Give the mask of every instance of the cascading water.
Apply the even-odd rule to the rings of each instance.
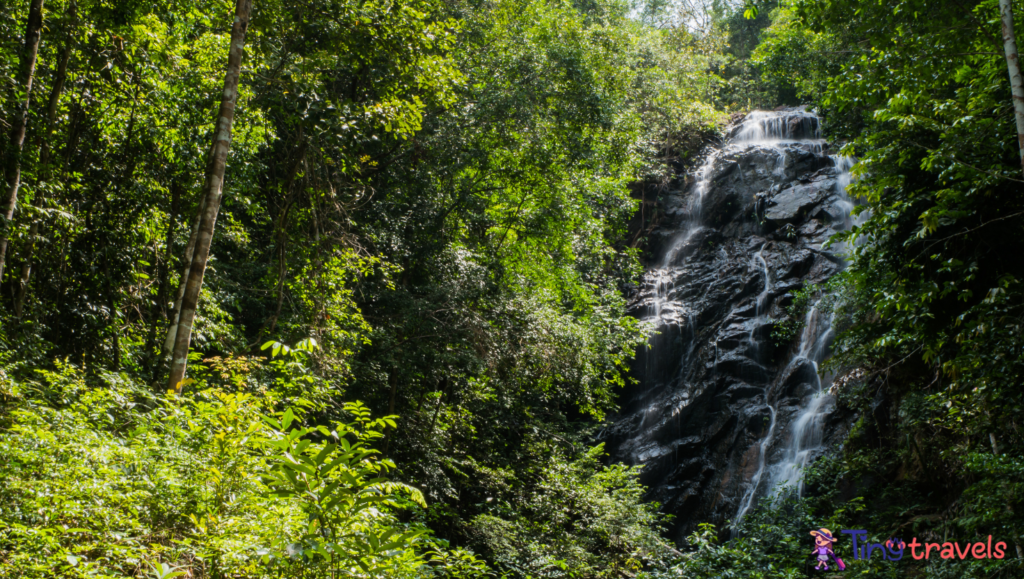
[[[815,452],[819,452],[821,443],[821,415],[826,398],[821,391],[821,382],[817,375],[818,366],[825,354],[825,349],[817,345],[824,335],[819,336],[818,325],[810,323],[817,320],[817,309],[813,306],[809,312],[796,359],[809,362],[813,365],[817,388],[810,402],[790,425],[791,440],[782,463],[771,467],[768,490],[779,484],[799,484],[802,491],[802,481],[798,481],[798,471],[805,466]],[[813,153],[821,153],[825,144],[821,138],[817,117],[810,114],[786,117],[764,112],[750,113],[734,134],[734,139],[757,145],[776,145],[793,141],[789,139],[795,132],[791,128],[795,123],[799,128],[799,134],[814,136],[803,141]],[[757,468],[741,500],[734,521],[738,523],[753,505],[755,499],[761,491],[768,460],[768,450],[775,440],[778,411],[775,404],[768,403],[770,418],[767,432],[758,445]],[[845,220],[853,206],[844,192],[851,181],[850,172],[854,161],[848,157],[836,155],[830,157],[839,173],[836,179],[836,188],[840,195],[838,204]],[[764,244],[755,256],[764,267],[765,289],[757,296],[755,318],[760,319],[765,309],[765,302],[772,289],[767,265],[763,257]],[[773,172],[776,176],[785,177],[786,150],[777,146],[778,161]],[[767,389],[764,397],[771,398]]]
[[[782,487],[793,487],[798,495],[802,494],[803,486],[802,471],[807,465],[822,452],[823,434],[823,418],[832,399],[823,387],[819,373],[819,365],[827,354],[828,344],[833,334],[831,326],[831,316],[827,319],[820,313],[816,304],[810,308],[807,314],[798,352],[791,364],[805,363],[812,366],[816,384],[808,402],[795,417],[789,427],[790,435],[781,460],[771,468],[771,477],[768,489],[773,490]]]
[[[839,172],[836,185],[839,190],[845,194],[847,187],[851,184],[852,180],[851,170],[856,161],[851,157],[840,155],[832,155],[830,156]]]
[[[773,111],[753,111],[746,116],[743,121],[732,133],[732,141],[739,143],[753,143],[760,144],[798,140],[803,141],[813,140],[820,141],[821,137],[818,116],[801,109],[788,111],[783,114]]]
[[[807,312],[797,352],[787,366],[787,370],[798,364],[809,364],[812,370],[806,374],[812,377],[813,389],[807,402],[794,417],[787,428],[789,435],[780,460],[769,468],[770,477],[767,485],[762,489],[761,484],[765,466],[766,448],[774,444],[776,404],[769,403],[772,417],[771,427],[760,445],[760,464],[757,472],[743,498],[733,524],[739,523],[751,507],[757,494],[764,491],[771,492],[792,488],[798,497],[803,493],[803,481],[802,474],[805,467],[823,451],[823,419],[833,400],[822,383],[819,372],[819,366],[827,355],[828,345],[833,335],[832,324],[833,313],[826,319],[818,309],[820,298]],[[846,192],[847,188],[852,181],[851,170],[856,160],[849,157],[835,155],[831,157],[838,172],[836,179],[837,206],[843,214],[843,219],[837,229],[844,229],[850,225],[850,212],[854,206]],[[840,256],[846,257],[846,248],[841,246],[838,252]]]
[[[825,320],[818,308],[820,300],[809,309],[805,319],[798,352],[792,363],[808,362],[813,365],[816,387],[810,399],[791,423],[790,436],[781,461],[772,468],[770,490],[785,487],[793,488],[797,496],[801,496],[803,491],[803,469],[823,451],[823,417],[832,401],[820,379],[819,366],[826,356],[829,342],[833,336],[832,321],[834,313]],[[832,158],[839,172],[836,181],[836,187],[840,197],[841,206],[848,214],[854,207],[846,191],[852,180],[851,170],[856,161],[852,158],[835,154]],[[849,220],[848,224],[859,226],[868,218],[867,214],[863,213]],[[845,247],[838,252],[845,256]]]
[[[695,174],[694,194],[691,196],[688,208],[688,218],[685,226],[674,238],[660,261],[658,269],[654,270],[654,275],[659,275],[658,272],[674,264],[680,251],[693,236],[697,232],[701,229],[701,216],[703,200],[706,195],[717,155],[720,151],[712,149],[708,154],[705,161]]]
[[[770,416],[770,422],[767,434],[760,442],[758,446],[759,456],[758,461],[758,467],[751,481],[748,489],[744,494],[740,502],[740,506],[735,519],[738,522],[749,510],[752,506],[763,476],[766,464],[766,458],[769,447],[773,440],[776,427],[777,417],[777,411],[774,406],[769,406]]]
[[[755,303],[755,323],[751,325],[749,340],[755,359],[761,358],[760,346],[755,336],[756,329],[762,324],[767,311],[766,305],[772,290],[771,275],[766,261],[763,256],[765,246],[763,245],[755,256],[762,269],[764,280],[764,288],[757,297]],[[755,492],[759,485],[764,473],[766,465],[767,448],[773,438],[776,425],[776,411],[774,407],[769,406],[770,414],[770,421],[767,435],[763,438],[759,446],[757,470],[751,480],[750,487],[741,500],[738,518],[747,512],[753,503]]]
[[[755,316],[761,316],[768,297],[772,290],[771,275],[766,261],[763,256],[765,245],[764,244],[755,256],[760,265],[763,274],[764,282],[764,288],[757,298]]]
[[[640,478],[654,499],[677,518],[672,531],[680,541],[700,522],[722,524],[746,513],[773,484],[799,484],[799,469],[815,458],[832,435],[833,421],[825,420],[831,409],[815,371],[827,350],[830,323],[812,308],[802,337],[787,344],[776,344],[772,333],[797,289],[824,282],[842,267],[842,252],[824,246],[831,235],[850,226],[850,201],[845,195],[851,162],[842,157],[829,155],[828,144],[821,138],[818,117],[801,108],[751,113],[731,130],[725,144],[711,150],[683,188],[658,194],[658,225],[647,239],[651,266],[631,300],[633,314],[651,324],[655,332],[639,352],[632,372],[637,384],[624,391],[619,412],[601,436],[615,461],[645,465]]]

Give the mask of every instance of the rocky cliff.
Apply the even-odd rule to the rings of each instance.
[[[633,315],[652,324],[648,347],[639,352],[632,372],[638,383],[624,391],[620,411],[602,435],[614,460],[644,466],[642,477],[653,499],[676,517],[671,535],[679,542],[700,522],[713,522],[723,529],[727,521],[739,518],[771,488],[785,484],[800,492],[799,470],[841,436],[847,424],[832,412],[834,404],[817,371],[832,335],[829,319],[811,307],[797,335],[780,343],[772,329],[785,320],[796,291],[825,281],[843,268],[842,247],[823,247],[832,234],[851,225],[851,203],[844,190],[849,182],[850,160],[831,154],[829,144],[821,139],[818,117],[799,108],[773,112],[752,112],[732,128],[721,148],[711,150],[695,174],[678,178],[678,187],[657,197],[657,224],[647,237],[648,268],[642,284],[632,290]]]

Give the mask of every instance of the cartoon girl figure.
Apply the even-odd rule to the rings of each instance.
[[[835,558],[835,554],[832,547],[835,541],[831,533],[828,529],[822,528],[809,533],[815,537],[815,549],[811,552],[816,555],[818,563],[815,569],[819,570],[823,569],[828,571],[829,567],[828,564],[829,556]]]

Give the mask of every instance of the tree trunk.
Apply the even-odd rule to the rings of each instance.
[[[51,147],[49,141],[54,129],[59,102],[67,79],[67,69],[75,43],[74,33],[77,8],[76,2],[72,1],[68,9],[67,40],[54,79],[48,101],[45,130],[41,140],[40,163],[44,176],[44,180],[49,180],[53,173],[51,163]],[[40,219],[33,219],[24,253],[23,263],[14,306],[16,319],[21,319],[26,300],[28,284],[31,276],[34,248],[41,226]],[[41,208],[43,203],[43,195],[38,193],[34,203],[37,208]]]
[[[1012,98],[1015,116],[1022,170],[1024,175],[1024,80],[1021,75],[1018,59],[1018,52],[1015,38],[1013,20],[1012,0],[999,0],[1004,48],[1010,80]]]
[[[227,71],[224,86],[223,96],[217,120],[217,124],[206,172],[206,179],[202,194],[204,201],[201,211],[196,238],[174,331],[174,341],[168,385],[168,389],[180,393],[186,369],[192,326],[205,271],[222,194],[227,155],[230,147],[231,135],[245,36],[249,23],[251,8],[251,0],[237,0],[235,18],[232,28]]]
[[[171,309],[173,315],[163,347],[161,354],[162,361],[173,351],[180,318],[181,306],[190,272],[195,247],[201,222],[207,203],[207,199],[204,195],[200,200],[199,208],[193,220],[189,239],[185,247],[183,265],[178,288],[175,294],[175,299]]]
[[[7,199],[0,231],[0,281],[2,281],[9,235],[10,222],[16,205],[21,173],[21,155],[26,132],[27,117],[31,100],[31,92],[42,28],[42,12],[44,0],[31,0],[19,73],[18,84],[25,95],[20,99],[12,120],[8,156],[5,169]]]
[[[278,258],[278,281],[276,287],[276,304],[275,311],[269,323],[269,334],[273,334],[282,311],[284,296],[284,288],[287,272],[287,243],[288,239],[287,232],[288,218],[293,202],[293,186],[304,161],[308,144],[303,139],[298,148],[296,158],[289,172],[283,191],[284,206],[275,223],[275,233],[276,245],[275,252]],[[298,138],[302,139],[302,128],[300,127]]]

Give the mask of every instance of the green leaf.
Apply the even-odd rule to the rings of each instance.
[[[281,424],[281,430],[287,430],[296,417],[295,416],[291,408],[287,408],[284,413],[282,417]]]
[[[322,450],[314,457],[313,462],[318,466],[323,465],[324,461],[333,453],[337,446],[333,444],[326,444]]]

